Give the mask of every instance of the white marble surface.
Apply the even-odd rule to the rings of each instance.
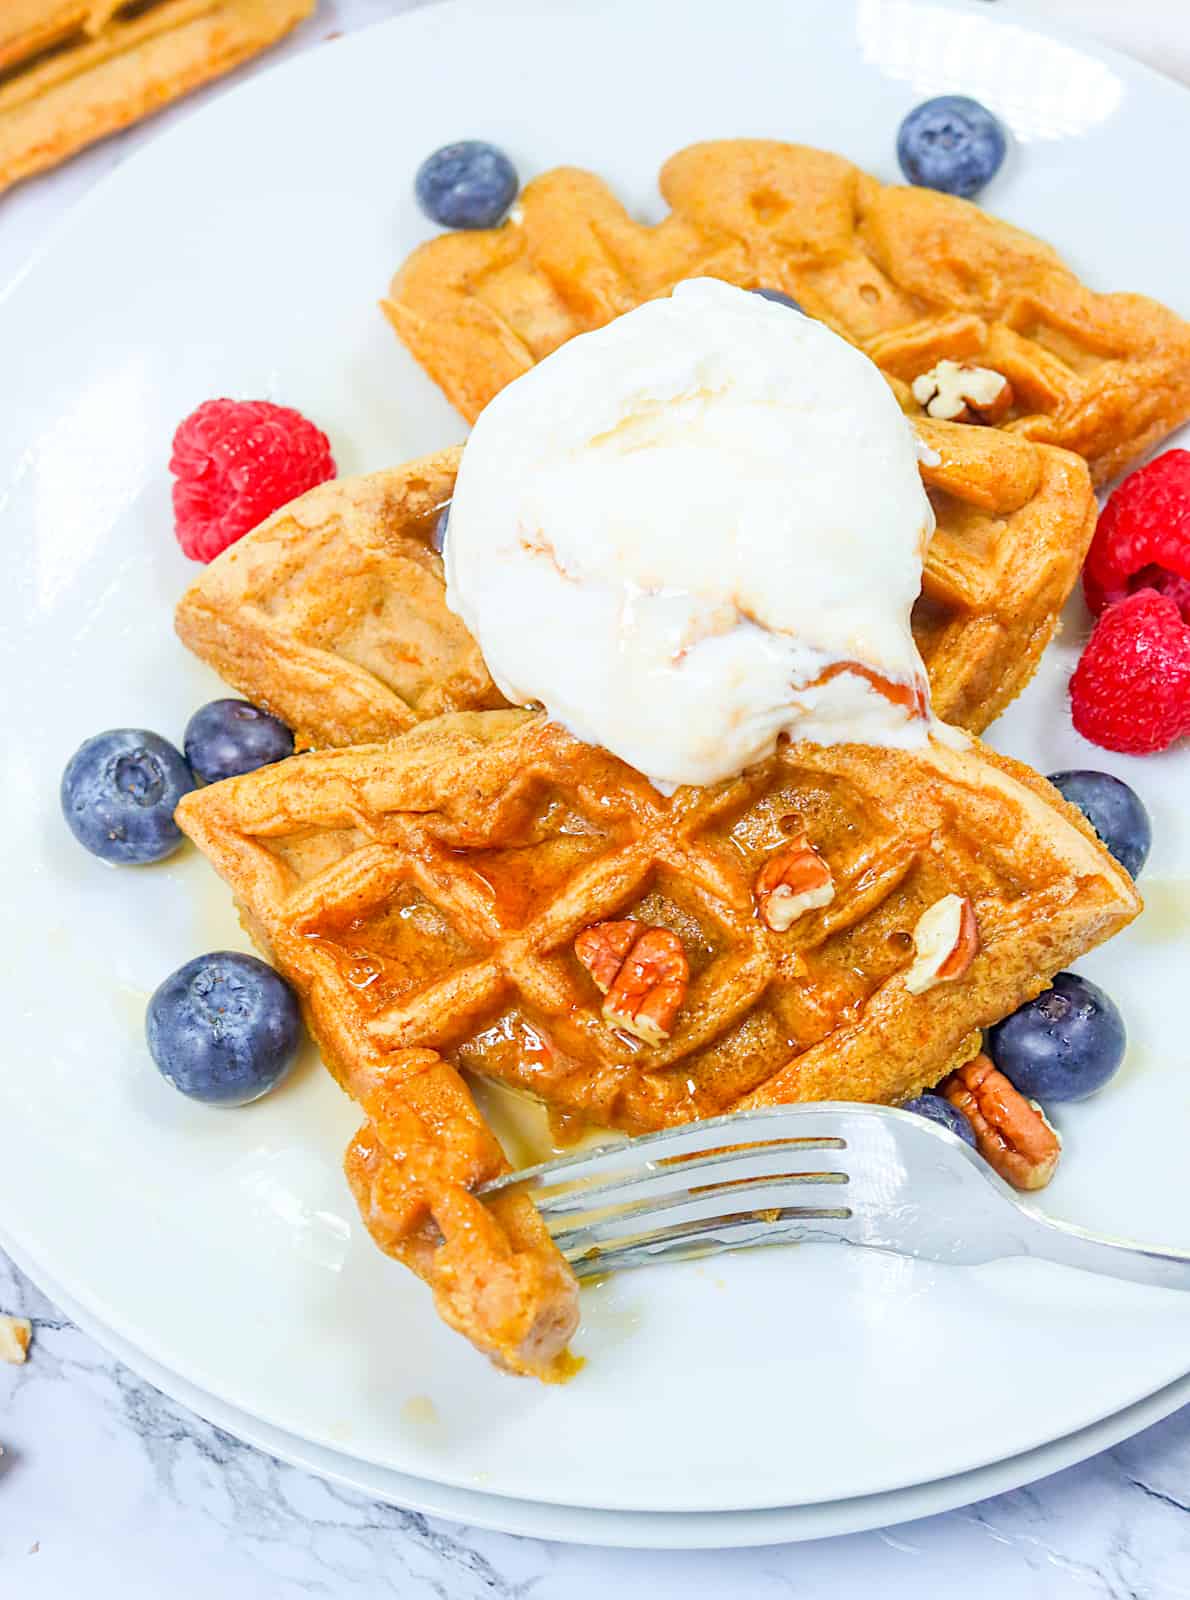
[[[727,1552],[665,1553],[596,1550],[507,1537],[443,1524],[336,1489],[243,1445],[167,1400],[97,1348],[0,1257],[0,1304],[33,1317],[35,1342],[26,1368],[0,1368],[0,1432],[8,1452],[0,1466],[0,1594],[18,1600],[210,1600],[296,1600],[303,1595],[348,1600],[523,1600],[603,1600],[610,1591],[631,1600],[711,1600],[711,1596],[879,1596],[881,1600],[930,1600],[962,1594],[1013,1600],[1179,1600],[1190,1597],[1190,1408],[1098,1459],[1029,1488],[957,1512],[879,1532],[782,1548]],[[963,1363],[955,1387],[978,1377],[979,1365]]]
[[[208,1600],[285,1600],[306,1595],[348,1600],[540,1596],[584,1600],[614,1592],[658,1600],[697,1600],[714,1595],[878,1595],[887,1600],[970,1594],[1042,1600],[1190,1600],[1190,1408],[1097,1459],[1021,1491],[895,1530],[784,1548],[697,1554],[606,1552],[517,1539],[441,1524],[333,1487],[259,1453],[192,1415],[135,1377],[71,1325],[0,1253],[0,1309],[31,1316],[36,1331],[28,1365],[0,1371],[0,1596],[32,1600],[161,1600]],[[167,113],[0,200],[0,285],[18,273],[74,199],[185,109]],[[315,45],[329,32],[357,27],[407,8],[397,0],[324,0],[319,15],[270,58]],[[1091,26],[1100,10],[1119,38],[1121,7],[1075,0],[1038,0],[1042,8]],[[950,1375],[960,1415],[963,1382],[1008,1381],[992,1362],[964,1362]],[[1139,25],[1182,11],[1181,0],[1146,0],[1127,9]],[[1148,33],[1137,39],[1138,53],[1153,49]]]

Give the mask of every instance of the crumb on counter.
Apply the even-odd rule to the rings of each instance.
[[[9,1315],[0,1314],[0,1360],[12,1364],[23,1364],[26,1359],[32,1333],[32,1326],[29,1320]]]

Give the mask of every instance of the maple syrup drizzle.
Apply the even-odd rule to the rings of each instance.
[[[910,684],[898,683],[884,677],[867,666],[855,661],[841,661],[828,667],[805,687],[816,687],[829,681],[845,672],[859,676],[865,680],[880,694],[891,703],[905,708],[912,716],[924,719],[928,714],[928,703],[926,691],[920,681]]]

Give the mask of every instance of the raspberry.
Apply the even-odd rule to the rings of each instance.
[[[1110,497],[1100,517],[1083,574],[1087,603],[1096,614],[1144,587],[1169,595],[1176,602],[1185,621],[1190,622],[1190,451],[1173,448],[1126,478]]]
[[[173,490],[176,535],[185,555],[207,563],[288,501],[337,473],[326,435],[297,411],[265,401],[240,402],[219,398],[202,404],[180,424],[174,436],[170,467],[176,478]]]
[[[1102,615],[1072,676],[1070,688],[1074,726],[1085,737],[1106,749],[1139,755],[1164,749],[1190,730],[1190,627],[1183,620],[1176,602],[1169,596],[1146,588],[1109,607]]]

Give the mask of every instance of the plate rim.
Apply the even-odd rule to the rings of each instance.
[[[1190,1373],[1097,1422],[1029,1450],[947,1477],[867,1495],[799,1505],[717,1511],[616,1510],[537,1500],[439,1482],[375,1464],[294,1434],[210,1394],[149,1357],[83,1310],[0,1231],[0,1244],[21,1271],[89,1337],[141,1379],[212,1426],[220,1428],[244,1444],[300,1470],[407,1511],[505,1535],[602,1548],[666,1550],[743,1549],[843,1537],[938,1516],[1041,1481],[1090,1460],[1190,1405]],[[390,1484],[367,1480],[370,1471],[396,1481]],[[305,1453],[303,1446],[331,1459],[329,1464]]]

